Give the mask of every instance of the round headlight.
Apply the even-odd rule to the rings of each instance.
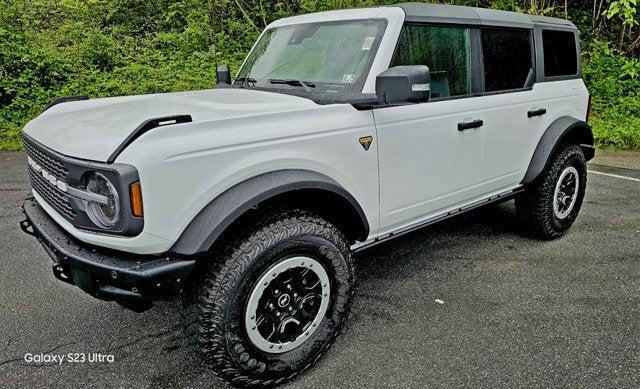
[[[90,219],[97,225],[104,228],[109,228],[114,226],[119,219],[120,213],[120,207],[118,193],[114,186],[106,177],[99,173],[94,172],[88,178],[86,188],[89,192],[103,196],[107,199],[106,204],[94,201],[88,201],[87,206],[87,213]]]

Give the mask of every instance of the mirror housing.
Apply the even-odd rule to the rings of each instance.
[[[416,103],[429,101],[430,95],[430,86],[431,80],[429,67],[422,65],[415,65],[413,66],[399,66],[388,69],[377,76],[376,81],[376,93],[383,99],[386,104],[408,103],[409,102]]]
[[[217,70],[216,75],[218,84],[225,84],[230,85],[232,81],[231,78],[231,74],[229,66],[225,64],[217,66]]]

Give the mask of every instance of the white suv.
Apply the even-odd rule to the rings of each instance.
[[[153,300],[183,297],[187,333],[219,376],[237,385],[272,385],[286,381],[312,365],[328,349],[345,323],[354,288],[354,263],[352,253],[479,206],[515,198],[518,211],[538,238],[559,238],[577,218],[586,189],[586,161],[594,157],[593,136],[587,123],[589,94],[581,78],[579,41],[576,26],[564,20],[474,8],[421,4],[401,5],[303,15],[277,21],[266,28],[232,82],[224,65],[218,71],[220,84],[212,90],[90,100],[81,96],[58,99],[23,129],[33,193],[24,206],[23,230],[37,237],[54,261],[54,275],[101,299],[112,300],[137,311],[149,308]]]

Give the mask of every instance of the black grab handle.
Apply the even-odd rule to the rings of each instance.
[[[462,131],[470,129],[478,128],[483,126],[484,124],[483,120],[473,120],[475,121],[458,123],[458,131]]]
[[[546,114],[548,110],[544,109],[539,109],[537,110],[528,111],[528,118],[530,118],[538,116],[542,116]]]

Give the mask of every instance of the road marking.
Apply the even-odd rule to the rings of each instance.
[[[619,175],[607,173],[600,172],[589,170],[588,171],[589,173],[607,176],[615,178],[623,179],[638,182],[640,182],[640,179],[636,178]]]

